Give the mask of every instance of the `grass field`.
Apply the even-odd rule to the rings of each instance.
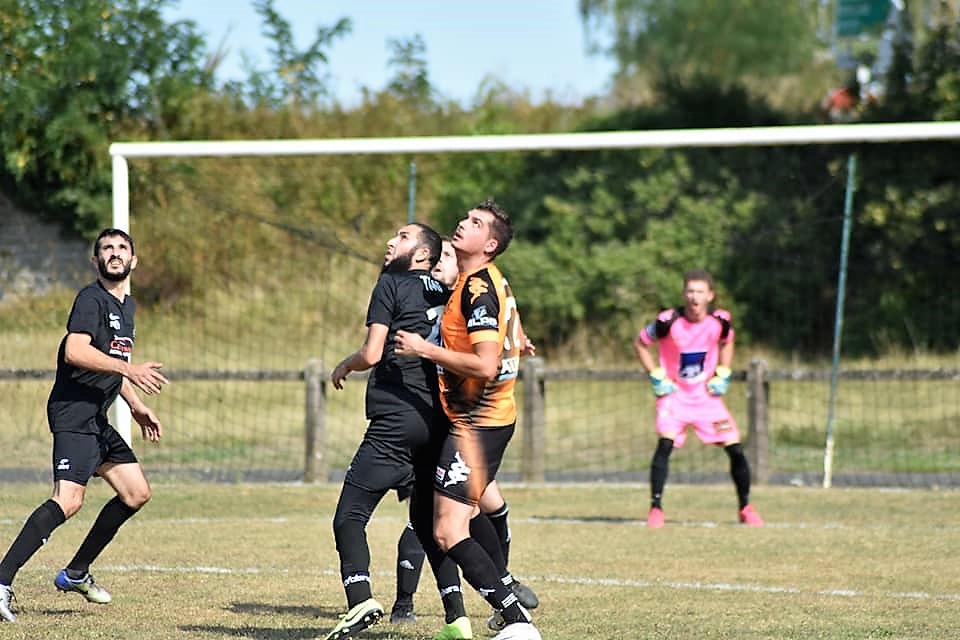
[[[554,640],[593,638],[936,639],[955,637],[960,624],[960,548],[957,544],[960,491],[892,490],[756,487],[753,500],[769,524],[761,530],[737,526],[731,486],[669,486],[666,496],[667,527],[659,531],[645,528],[647,486],[597,485],[506,486],[514,538],[511,569],[538,592],[542,603],[535,616],[544,638]],[[17,577],[18,623],[0,625],[0,638],[42,640],[50,638],[247,639],[256,640],[323,638],[345,606],[330,525],[339,489],[336,485],[219,484],[156,485],[153,502],[123,529],[94,567],[94,576],[115,595],[111,605],[89,605],[79,596],[55,592],[51,579],[69,559],[110,491],[103,483],[92,484],[85,510],[60,528]],[[383,502],[370,527],[375,593],[388,608],[393,600],[396,540],[405,519],[401,508],[392,498]],[[442,613],[427,569],[417,599],[418,624],[401,627],[384,622],[360,635],[373,640],[429,639],[442,623]],[[38,484],[8,484],[0,497],[0,545],[7,546],[30,511],[47,497],[48,487]],[[476,638],[483,638],[488,606],[470,589],[467,602]]]

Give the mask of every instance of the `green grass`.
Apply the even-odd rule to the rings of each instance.
[[[513,532],[512,568],[542,599],[535,619],[545,639],[578,640],[585,638],[811,639],[928,639],[953,637],[960,626],[960,574],[951,569],[960,562],[960,550],[954,542],[960,491],[895,491],[757,487],[753,499],[769,525],[761,530],[736,526],[732,488],[728,486],[669,486],[666,495],[667,527],[650,531],[643,526],[649,490],[644,485],[597,485],[505,486]],[[110,491],[95,481],[83,511],[59,529],[19,575],[15,584],[21,616],[15,625],[0,624],[0,637],[36,640],[59,638],[227,639],[301,639],[325,636],[345,606],[330,525],[339,489],[336,485],[154,485],[154,500],[124,528],[94,567],[96,578],[115,595],[112,604],[101,607],[53,590],[52,577],[69,559]],[[386,499],[369,526],[375,593],[387,607],[392,603],[396,541],[405,516],[393,497]],[[428,569],[416,598],[418,624],[399,628],[383,622],[360,637],[397,640],[430,638],[443,621]],[[6,545],[16,534],[27,514],[49,494],[45,484],[10,484],[0,497],[0,536]],[[466,601],[477,638],[487,637],[482,628],[489,609],[471,589]]]

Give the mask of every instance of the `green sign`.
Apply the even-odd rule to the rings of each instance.
[[[837,36],[842,37],[856,36],[876,25],[881,24],[886,20],[891,8],[891,0],[837,0],[835,24]]]

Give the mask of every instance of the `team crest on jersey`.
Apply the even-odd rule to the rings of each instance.
[[[488,292],[489,288],[488,283],[484,280],[475,276],[469,279],[467,283],[467,289],[471,295],[470,302],[472,303],[476,301],[479,296]]]
[[[120,316],[112,312],[108,314],[108,324],[110,328],[118,331],[121,329]]]

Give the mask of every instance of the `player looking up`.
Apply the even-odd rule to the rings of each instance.
[[[158,417],[139,399],[134,386],[149,395],[158,393],[168,381],[160,372],[161,362],[132,363],[131,354],[135,339],[133,298],[126,294],[130,274],[138,265],[131,236],[119,229],[103,229],[94,242],[92,262],[98,279],[78,292],[67,322],[67,332],[58,349],[56,377],[47,405],[48,424],[53,435],[53,495],[29,516],[0,563],[0,618],[11,623],[17,619],[10,604],[13,598],[12,583],[18,571],[45,543],[54,530],[79,511],[83,503],[87,483],[93,475],[103,478],[117,494],[106,503],[70,563],[55,577],[54,584],[60,591],[81,593],[90,603],[107,604],[112,596],[91,577],[89,568],[125,522],[150,500],[152,492],[134,452],[107,419],[107,410],[121,394],[146,439],[156,443],[163,433]]]

